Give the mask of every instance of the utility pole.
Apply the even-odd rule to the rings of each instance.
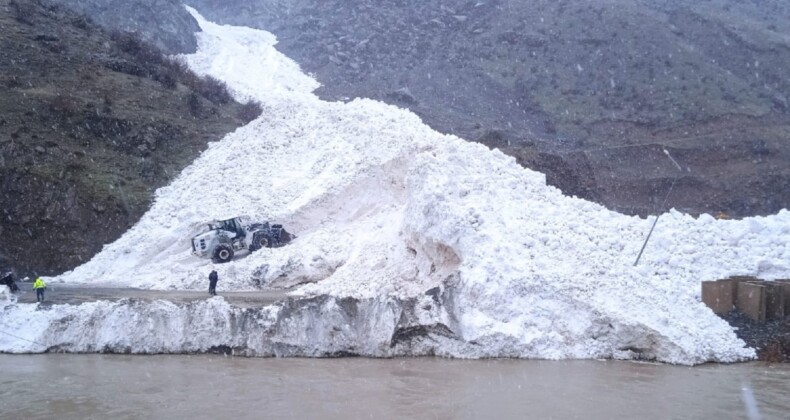
[[[673,189],[675,184],[679,178],[679,174],[675,176],[675,177],[662,203],[657,212],[656,217],[646,238],[633,266],[637,266],[646,247],[661,214],[667,202],[668,198],[671,193]],[[683,170],[679,163],[672,157],[666,149],[662,149],[664,153],[678,170],[682,173]]]

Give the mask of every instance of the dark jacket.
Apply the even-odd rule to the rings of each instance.
[[[3,278],[0,278],[0,285],[4,285],[8,286],[11,292],[14,293],[20,290],[19,289],[19,288],[16,284],[13,278],[13,274],[11,273],[5,273],[7,274],[1,277]]]
[[[216,271],[212,270],[213,271],[209,274],[209,278],[210,282],[212,282],[216,283],[218,280],[218,276]]]

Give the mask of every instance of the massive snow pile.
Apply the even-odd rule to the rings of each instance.
[[[274,49],[275,37],[262,31],[211,24],[193,12],[201,25],[198,54],[184,57],[195,71],[225,80],[240,99],[254,98],[264,104],[263,116],[209,147],[173,184],[158,191],[155,204],[136,226],[86,264],[58,278],[59,282],[106,283],[147,288],[205,288],[207,272],[217,268],[222,288],[239,290],[303,284],[296,294],[322,296],[321,314],[341,314],[336,326],[283,305],[262,309],[260,325],[243,334],[267,331],[266,346],[249,344],[249,338],[182,346],[185,352],[222,344],[257,349],[251,354],[271,354],[272,342],[290,342],[280,336],[283,327],[307,328],[295,318],[319,323],[308,328],[320,338],[310,346],[332,343],[322,351],[292,350],[311,342],[305,334],[288,354],[326,354],[348,352],[377,356],[400,354],[441,354],[462,357],[496,356],[550,358],[646,357],[674,363],[729,362],[754,357],[728,326],[698,301],[699,281],[744,273],[765,278],[790,277],[790,212],[740,221],[718,221],[706,216],[696,219],[673,211],[663,215],[638,267],[632,265],[652,221],[623,216],[546,186],[543,175],[524,169],[501,152],[432,131],[412,113],[371,100],[359,99],[346,103],[324,103],[311,93],[318,85]],[[299,237],[285,248],[266,249],[217,267],[190,255],[189,239],[205,221],[238,215],[283,223]],[[25,339],[56,347],[67,338],[61,329],[53,339],[51,323],[64,317],[86,317],[108,303],[60,308],[46,316],[25,308],[6,309],[2,327],[11,329],[17,317],[40,318],[41,328]],[[180,340],[163,347],[150,346],[160,332],[132,326],[136,321],[91,315],[92,324],[114,331],[135,331],[147,344],[128,343],[130,351],[178,351]],[[167,306],[169,319],[198,319],[196,305]],[[31,344],[0,337],[1,351],[42,351]],[[212,317],[226,319],[240,311],[211,301]],[[88,351],[102,347],[91,340],[70,350]],[[327,337],[352,333],[348,346]],[[353,311],[340,304],[345,296],[355,300]],[[114,304],[112,310],[127,314],[127,302]],[[167,334],[189,334],[186,328],[168,330]],[[133,319],[148,316],[138,305]],[[380,335],[393,341],[385,346]]]

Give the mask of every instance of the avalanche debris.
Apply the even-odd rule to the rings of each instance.
[[[87,263],[55,280],[74,283],[105,283],[146,288],[203,289],[210,269],[218,269],[222,287],[240,290],[301,285],[294,297],[274,306],[252,310],[233,308],[219,298],[188,305],[128,301],[55,306],[47,312],[23,305],[4,308],[0,328],[24,335],[25,341],[0,336],[0,351],[33,352],[60,349],[69,351],[192,352],[227,345],[242,354],[323,356],[349,354],[380,356],[437,354],[458,357],[604,358],[648,358],[673,363],[733,362],[755,357],[728,325],[698,301],[699,281],[740,273],[768,278],[790,277],[790,212],[738,221],[719,221],[707,216],[695,218],[673,211],[663,216],[639,266],[632,263],[653,220],[624,216],[546,186],[544,175],[520,167],[511,156],[431,130],[410,112],[369,99],[324,103],[311,93],[319,85],[274,48],[277,39],[263,31],[212,24],[191,10],[204,31],[198,34],[198,53],[183,57],[194,71],[224,80],[239,99],[256,99],[265,107],[262,116],[212,145],[170,185],[159,190],[154,205],[138,224]],[[189,238],[204,221],[242,215],[283,223],[299,237],[288,247],[263,250],[220,266],[191,256]]]

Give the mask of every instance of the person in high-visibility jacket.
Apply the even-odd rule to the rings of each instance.
[[[44,300],[44,292],[46,288],[46,284],[44,282],[39,276],[35,281],[33,285],[33,289],[36,291],[37,301],[38,302],[43,302]]]

